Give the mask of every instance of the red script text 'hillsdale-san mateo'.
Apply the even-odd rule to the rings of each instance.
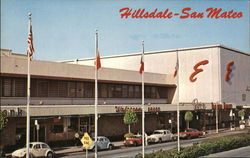
[[[195,18],[200,19],[204,18],[219,19],[236,19],[241,18],[243,17],[243,13],[241,11],[237,12],[232,9],[227,11],[226,11],[221,8],[208,8],[204,11],[206,12],[197,12],[192,10],[192,8],[186,7],[188,8],[183,8],[180,13],[170,11],[168,8],[162,11],[157,9],[156,7],[156,9],[152,11],[148,11],[145,9],[134,9],[126,7],[119,10],[119,11],[121,18],[131,18],[140,19],[155,18],[170,19],[176,17],[182,19]]]

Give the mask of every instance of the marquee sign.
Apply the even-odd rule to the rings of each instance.
[[[126,107],[119,106],[115,106],[115,109],[116,113],[124,113],[128,110],[131,110],[135,112],[142,112],[142,108],[138,106],[124,106]],[[147,111],[150,112],[157,112],[161,111],[160,107],[148,107]],[[145,110],[146,112],[146,109]]]

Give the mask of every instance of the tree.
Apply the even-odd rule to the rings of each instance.
[[[188,129],[189,127],[189,122],[192,121],[193,117],[193,115],[191,111],[187,111],[185,114],[185,118],[184,116],[187,126]]]
[[[0,113],[0,131],[1,131],[6,127],[8,120],[5,114],[1,112]]]
[[[241,117],[242,121],[244,119],[245,113],[244,109],[243,109],[239,111],[238,112],[238,116]]]
[[[129,109],[130,110],[127,110],[124,116],[123,120],[125,124],[128,124],[129,132],[130,134],[130,125],[137,122],[138,120],[137,116],[135,112],[133,110]]]

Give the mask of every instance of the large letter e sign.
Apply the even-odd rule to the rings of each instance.
[[[199,66],[208,64],[210,62],[208,60],[204,60],[202,61],[201,61],[195,65],[193,69],[195,70],[190,76],[190,80],[191,82],[195,82],[197,79],[195,76],[199,73],[203,71],[203,69],[199,68]]]

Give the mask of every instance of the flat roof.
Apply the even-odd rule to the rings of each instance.
[[[220,44],[216,44],[214,45],[201,46],[193,47],[181,48],[175,49],[161,50],[157,51],[153,51],[145,52],[145,55],[150,54],[166,53],[178,51],[184,51],[189,50],[202,49],[218,47],[233,51],[239,53],[250,56],[250,53],[248,53],[241,51],[240,50],[225,46],[225,45]],[[118,55],[104,56],[100,57],[103,59],[114,58],[123,57],[134,56],[141,55],[141,53],[132,53],[130,54],[122,54]],[[57,62],[63,62],[61,63],[68,62],[79,61],[83,61],[94,60],[94,57],[89,58],[75,59],[59,61]]]

